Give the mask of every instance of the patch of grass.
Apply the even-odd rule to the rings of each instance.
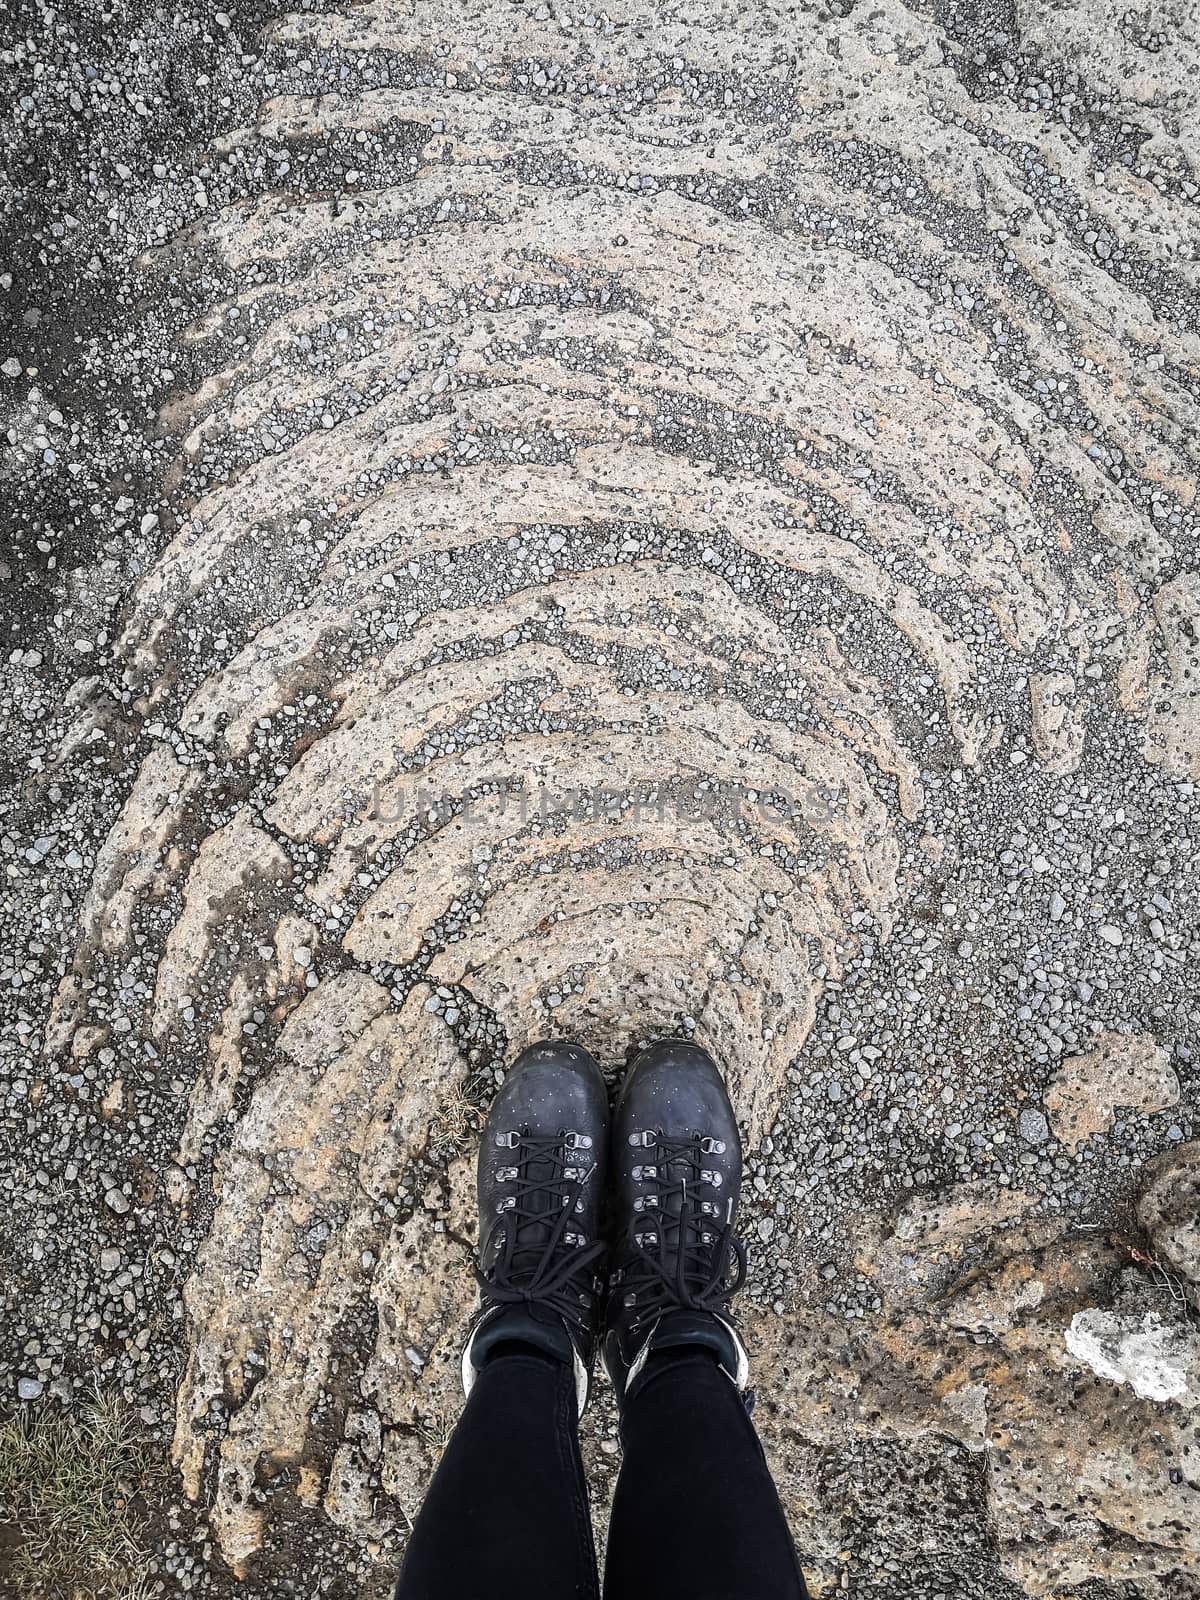
[[[437,1159],[450,1161],[477,1137],[484,1118],[479,1108],[460,1093],[451,1093],[438,1107],[431,1121],[429,1130],[428,1151]]]
[[[428,1453],[432,1467],[436,1467],[449,1442],[456,1420],[439,1413],[428,1415],[419,1415],[416,1420],[414,1430],[417,1438]]]
[[[18,1600],[148,1600],[157,1585],[150,1582],[147,1553],[140,1539],[145,1519],[135,1506],[153,1471],[144,1434],[134,1412],[112,1397],[98,1396],[76,1416],[50,1405],[26,1409],[0,1425],[0,1517],[13,1537],[7,1575]]]

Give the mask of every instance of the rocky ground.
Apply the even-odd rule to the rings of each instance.
[[[640,1038],[693,1031],[727,1063],[749,1142],[750,1337],[761,1426],[815,1595],[1144,1598],[1200,1594],[1200,810],[1200,569],[1196,566],[1200,40],[1188,5],[975,3],[609,7],[390,0],[182,15],[141,3],[9,6],[2,277],[3,780],[3,1405],[21,1415],[81,1406],[93,1388],[133,1411],[155,1474],[137,1493],[144,1594],[385,1596],[457,1402],[454,1353],[471,1302],[471,1143],[490,1090],[520,1044],[552,1031],[590,1042],[613,1077]],[[583,1427],[600,1526],[619,1458],[605,1392]]]

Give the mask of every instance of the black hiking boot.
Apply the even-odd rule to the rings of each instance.
[[[618,1244],[606,1314],[603,1363],[621,1398],[627,1397],[651,1355],[671,1348],[694,1347],[710,1351],[740,1391],[746,1387],[748,1362],[744,1345],[731,1320],[730,1303],[745,1277],[745,1250],[733,1233],[743,1169],[737,1124],[720,1071],[706,1051],[684,1040],[665,1040],[641,1051],[630,1068],[613,1118],[613,1177],[617,1211]]]
[[[482,1302],[462,1354],[463,1389],[469,1393],[477,1373],[499,1346],[530,1346],[573,1367],[580,1414],[587,1401],[597,1331],[602,1259],[607,1251],[600,1231],[608,1161],[609,1121],[606,1087],[596,1062],[583,1048],[559,1041],[530,1045],[515,1061],[493,1101],[481,1139],[477,1173],[480,1248],[477,1272]]]

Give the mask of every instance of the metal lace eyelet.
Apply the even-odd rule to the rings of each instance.
[[[635,1181],[647,1181],[657,1177],[657,1166],[651,1165],[635,1165],[632,1170],[632,1176]]]
[[[723,1183],[723,1177],[719,1171],[708,1169],[702,1169],[700,1176],[702,1181],[715,1188],[721,1187]]]
[[[724,1154],[726,1147],[725,1142],[710,1136],[706,1136],[700,1139],[700,1147],[703,1153],[712,1154]]]
[[[649,1148],[656,1143],[657,1136],[656,1131],[647,1129],[630,1135],[628,1139],[629,1146]]]
[[[657,1208],[658,1204],[658,1196],[654,1194],[643,1196],[639,1196],[634,1199],[633,1208],[636,1211],[641,1211],[647,1209]]]
[[[519,1168],[515,1167],[502,1167],[497,1169],[495,1175],[496,1181],[501,1182],[514,1181],[518,1178]]]
[[[509,1196],[502,1199],[498,1204],[496,1208],[497,1213],[502,1213],[514,1209],[516,1204],[516,1196]]]
[[[495,1139],[496,1146],[500,1148],[515,1148],[519,1141],[519,1136],[517,1132],[513,1131],[509,1132],[501,1132],[496,1134]]]
[[[575,1149],[590,1149],[593,1143],[592,1136],[573,1132],[567,1134],[565,1142],[568,1148]]]

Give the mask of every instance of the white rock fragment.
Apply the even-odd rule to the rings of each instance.
[[[1146,1312],[1139,1324],[1100,1308],[1089,1308],[1074,1315],[1063,1336],[1068,1352],[1103,1379],[1129,1386],[1137,1397],[1161,1403],[1185,1400],[1194,1389],[1199,1354],[1197,1338],[1178,1327],[1164,1326],[1156,1312]]]

